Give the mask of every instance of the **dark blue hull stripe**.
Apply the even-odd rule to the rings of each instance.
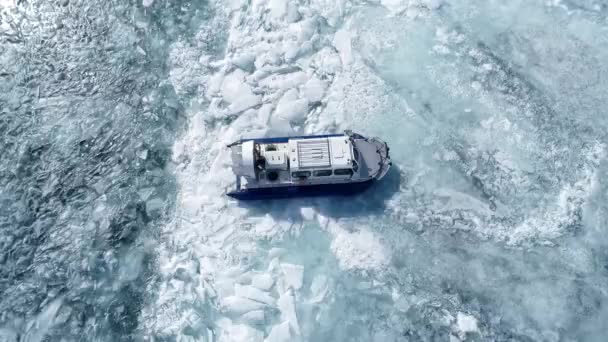
[[[309,197],[312,196],[348,196],[363,192],[373,183],[373,179],[368,181],[355,183],[329,184],[302,186],[289,186],[270,188],[245,189],[229,192],[227,195],[236,199],[243,200],[255,200],[281,198]]]

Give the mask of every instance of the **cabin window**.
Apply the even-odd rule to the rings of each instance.
[[[314,176],[317,177],[331,176],[332,174],[332,170],[317,170],[315,171],[314,172]]]
[[[293,172],[292,175],[293,178],[298,178],[303,179],[301,178],[306,178],[310,177],[311,173],[310,171],[296,171],[298,172]]]
[[[352,176],[353,174],[353,170],[351,169],[338,169],[334,170],[334,175],[339,176]]]

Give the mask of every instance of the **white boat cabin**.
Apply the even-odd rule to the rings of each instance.
[[[337,183],[367,180],[372,176],[367,172],[359,172],[359,154],[351,139],[345,135],[314,138],[295,138],[280,142],[269,142],[249,140],[233,147],[233,168],[237,176],[243,176],[248,187],[262,187],[298,184],[303,185],[310,184]]]

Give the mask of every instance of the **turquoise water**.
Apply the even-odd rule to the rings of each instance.
[[[607,145],[607,5],[592,1],[301,1],[108,1],[101,3],[71,0],[57,2],[0,0],[0,341],[603,341],[605,336],[607,267],[606,149]],[[340,132],[343,128],[381,137],[389,143],[395,168],[367,194],[346,200],[318,198],[243,205],[227,199],[224,192],[234,184],[224,144],[240,137]]]

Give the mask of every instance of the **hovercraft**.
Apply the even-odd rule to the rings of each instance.
[[[372,183],[381,179],[386,175],[391,165],[388,144],[377,137],[369,138],[346,130],[343,134],[318,135],[249,139],[238,140],[227,146],[231,149],[232,169],[236,176],[236,189],[226,194],[238,200],[249,200],[312,196],[353,195],[361,192],[368,188]]]

